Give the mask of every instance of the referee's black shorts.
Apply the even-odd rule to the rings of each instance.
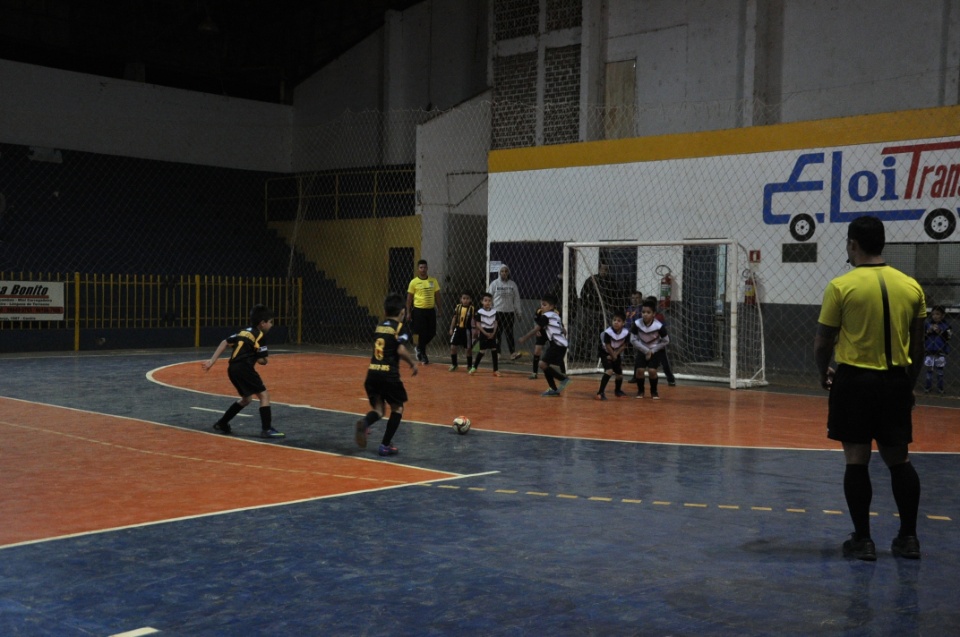
[[[906,367],[883,371],[874,370],[840,364],[834,377],[829,397],[828,438],[842,442],[855,443],[870,443],[875,439],[880,445],[891,446],[905,445],[912,442],[912,417],[913,395]]]

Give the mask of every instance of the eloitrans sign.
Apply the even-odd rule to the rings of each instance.
[[[65,284],[61,282],[13,281],[0,281],[0,320],[15,321],[64,320],[65,310]]]

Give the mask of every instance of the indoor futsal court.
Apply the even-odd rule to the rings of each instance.
[[[875,564],[842,558],[840,545],[852,529],[842,491],[843,457],[825,436],[826,396],[686,384],[661,388],[662,400],[595,399],[597,376],[577,376],[560,398],[540,398],[546,382],[528,379],[528,356],[495,379],[487,363],[475,376],[449,372],[440,357],[415,378],[403,371],[410,398],[395,444],[401,453],[385,460],[375,453],[384,421],[375,425],[368,449],[355,447],[352,424],[368,409],[362,387],[367,356],[287,350],[277,345],[263,374],[274,404],[273,421],[286,440],[261,440],[255,402],[233,421],[235,437],[216,436],[210,427],[235,398],[222,361],[205,375],[199,364],[210,352],[196,350],[17,356],[0,359],[0,466],[4,480],[0,504],[0,635],[100,636],[141,635],[960,635],[956,587],[960,522],[960,412],[950,400],[917,406],[912,457],[922,479],[919,561],[895,559],[888,548],[898,526],[887,470],[874,454],[873,536],[880,554]],[[449,423],[461,413],[474,421],[469,435],[457,436]]]

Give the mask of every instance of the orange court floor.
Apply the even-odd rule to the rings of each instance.
[[[810,395],[777,391],[737,390],[701,383],[669,387],[660,379],[660,400],[634,399],[635,385],[624,383],[627,397],[613,398],[612,384],[608,387],[609,401],[594,401],[599,381],[596,375],[576,376],[559,399],[539,396],[548,387],[542,376],[533,381],[510,365],[496,378],[488,366],[469,376],[464,365],[451,374],[446,364],[420,365],[417,377],[404,366],[402,374],[410,399],[404,411],[404,420],[447,425],[456,415],[469,415],[475,428],[500,432],[653,443],[799,449],[834,449],[838,446],[825,438],[827,394]],[[268,366],[260,368],[274,402],[361,414],[367,410],[362,384],[366,357],[330,354],[297,354],[272,357]],[[960,452],[960,414],[956,408],[921,405],[914,412],[914,452]],[[221,368],[204,373],[199,363],[180,363],[154,371],[150,378],[166,385],[227,396],[235,393]]]

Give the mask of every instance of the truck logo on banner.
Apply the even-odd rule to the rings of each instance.
[[[29,321],[52,320],[60,321],[64,320],[65,310],[65,284],[60,282],[10,281],[0,281],[0,320],[9,321]]]
[[[881,148],[874,167],[849,166],[852,149],[805,153],[798,156],[791,172],[785,181],[766,183],[763,192],[763,222],[769,225],[787,224],[794,239],[801,242],[811,239],[819,223],[848,223],[859,216],[872,215],[886,221],[905,222],[923,220],[924,231],[930,238],[939,241],[948,238],[956,230],[958,209],[957,203],[960,186],[960,163],[950,163],[960,149],[960,140],[885,146]],[[776,210],[777,196],[789,193],[812,193],[823,192],[822,204],[796,213]]]

